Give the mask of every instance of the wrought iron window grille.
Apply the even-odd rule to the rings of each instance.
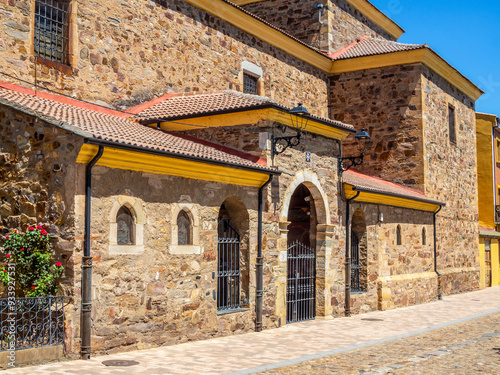
[[[49,296],[43,297],[28,297],[11,299],[9,298],[0,298],[0,351],[10,351],[13,346],[18,350],[58,345],[63,344],[65,335],[64,326],[65,315],[64,308],[69,302],[64,300],[69,297],[61,296]]]
[[[247,94],[258,95],[258,78],[252,75],[245,73],[243,73],[243,92]]]
[[[218,275],[217,282],[218,286],[217,295],[217,309],[219,313],[232,311],[240,309],[240,281],[241,277],[240,266],[240,237],[237,231],[229,223],[229,219],[223,218],[219,220],[218,227]]]
[[[69,64],[69,1],[47,0],[36,0],[35,7],[34,52],[40,57],[47,60],[65,64]]]

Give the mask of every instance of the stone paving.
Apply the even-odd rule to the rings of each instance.
[[[369,350],[375,345],[381,344],[377,353],[389,353],[385,348],[389,345],[399,345],[394,340],[448,327],[472,319],[491,314],[500,313],[500,287],[469,293],[444,297],[444,300],[421,305],[330,320],[318,320],[288,325],[282,328],[247,334],[214,339],[146,350],[95,357],[88,361],[78,360],[5,370],[4,374],[123,374],[133,372],[137,374],[227,374],[240,375],[261,372],[301,363],[305,361],[327,361],[322,365],[328,365],[327,356],[350,353],[354,350],[365,348]],[[418,350],[403,357],[395,357],[393,362],[376,364],[366,369],[375,374],[431,374],[436,373],[412,367],[412,372],[398,372],[397,366],[381,370],[387,364],[403,362],[419,354]],[[102,364],[103,360],[135,360],[140,364],[132,367],[107,367]],[[486,341],[482,341],[472,334],[471,338],[464,336],[464,340],[477,340],[472,344],[447,352],[446,356],[459,355],[461,350],[468,350],[475,345],[485,345]],[[300,366],[313,366],[315,363],[304,363],[293,370],[298,374],[329,373],[336,370],[304,370]],[[437,345],[422,348],[423,352],[450,349]],[[357,360],[346,356],[345,371]],[[279,369],[277,374],[293,374],[291,369]],[[419,362],[424,367],[435,359],[429,357],[428,362]],[[500,370],[492,373],[487,370],[483,374],[500,374]],[[494,334],[494,329],[487,328],[487,333]],[[466,372],[453,372],[457,374],[469,374]],[[434,356],[438,362],[441,356]],[[500,347],[500,343],[495,343],[496,347]],[[492,336],[491,340],[499,340]]]

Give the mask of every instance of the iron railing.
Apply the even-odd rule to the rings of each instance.
[[[357,293],[361,291],[360,284],[360,274],[359,253],[359,239],[357,235],[353,232],[351,232],[351,292]]]
[[[311,320],[315,318],[315,302],[316,266],[316,259],[315,250],[297,241],[295,241],[288,246],[287,257],[287,315],[286,319],[287,323]]]
[[[496,205],[495,208],[495,223],[500,223],[500,205]]]
[[[218,279],[217,308],[219,312],[234,310],[240,308],[240,237],[236,230],[230,225],[228,219],[224,218],[219,221],[218,228]]]
[[[64,300],[65,296],[49,296],[45,297],[5,298],[0,298],[0,351],[10,351],[13,346],[18,350],[63,344],[65,335],[64,326]],[[15,341],[15,346],[11,343]]]

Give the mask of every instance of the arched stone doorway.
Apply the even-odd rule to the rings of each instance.
[[[295,190],[291,197],[287,215],[289,223],[288,227],[287,246],[287,313],[286,322],[290,323],[314,319],[316,307],[316,228],[317,224],[316,211],[312,194],[304,184],[300,184]]]
[[[366,223],[364,213],[360,207],[352,214],[351,229],[351,293],[367,292],[368,278],[367,271],[368,267],[367,240]]]

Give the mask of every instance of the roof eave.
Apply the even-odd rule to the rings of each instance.
[[[387,192],[379,190],[360,187],[355,186],[350,183],[345,183],[352,186],[353,186],[353,190],[366,193],[382,195],[390,197],[405,199],[428,204],[434,205],[442,207],[446,206],[446,203],[425,198],[414,197],[402,194]]]

